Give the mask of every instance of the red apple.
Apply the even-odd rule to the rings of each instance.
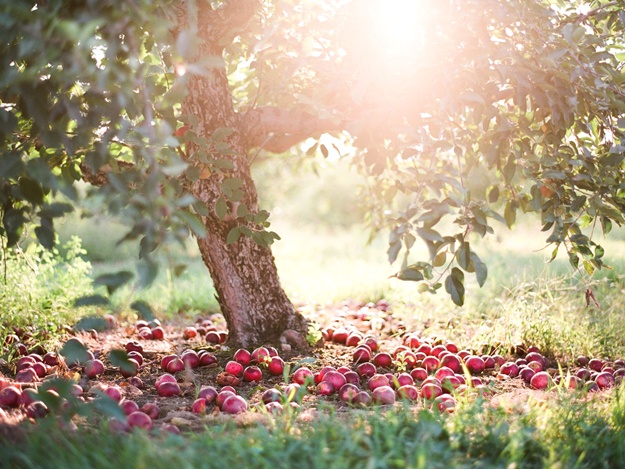
[[[359,364],[356,370],[357,374],[362,378],[369,378],[376,374],[377,370],[375,365],[369,362],[365,363]]]
[[[22,392],[17,387],[12,385],[4,388],[0,392],[0,405],[8,407],[17,407],[19,404],[19,399]]]
[[[40,381],[36,371],[32,368],[25,368],[19,371],[18,371],[15,377],[15,381],[19,383],[32,383]]]
[[[611,374],[607,372],[602,372],[597,375],[595,381],[600,389],[605,389],[613,387],[615,384],[615,380],[612,374]]]
[[[134,351],[139,352],[139,353],[143,352],[143,346],[138,341],[134,340],[130,341],[125,344],[125,349],[127,352]]]
[[[202,398],[206,400],[208,404],[209,403],[212,403],[215,399],[218,393],[216,389],[212,386],[202,386],[202,387],[198,393],[198,398]]]
[[[317,384],[316,389],[318,394],[325,396],[330,395],[334,393],[336,389],[332,383],[328,381],[322,381]]]
[[[368,382],[368,386],[369,390],[373,391],[374,390],[378,387],[384,386],[388,386],[390,389],[390,383],[387,377],[383,375],[379,374],[375,374],[370,378]]]
[[[158,340],[164,340],[165,334],[164,328],[160,326],[158,326],[151,329],[151,332],[153,339]]]
[[[180,358],[176,357],[170,361],[167,365],[166,371],[170,373],[175,373],[183,371],[185,368],[185,364]]]
[[[352,404],[359,406],[366,407],[372,404],[372,399],[370,395],[365,391],[359,391],[354,398],[352,402]]]
[[[256,382],[262,380],[262,372],[259,367],[255,366],[249,366],[244,369],[242,376],[245,382]]]
[[[550,375],[546,372],[539,372],[534,374],[530,381],[530,386],[535,389],[541,389],[539,390],[545,389],[551,384],[552,380]]]
[[[25,410],[28,417],[32,419],[37,419],[42,418],[48,415],[49,411],[48,407],[44,403],[40,401],[36,401],[28,405]]]
[[[263,363],[270,360],[270,355],[268,349],[265,347],[259,347],[252,351],[251,356],[252,360],[259,364]]]
[[[366,337],[363,339],[363,343],[368,346],[372,352],[377,352],[379,348],[379,344],[376,338],[372,337],[368,336],[370,337]]]
[[[133,359],[139,363],[140,367],[143,363],[144,359],[143,360],[143,356],[140,352],[134,351],[129,351],[131,352],[127,352],[127,357]]]
[[[194,413],[199,414],[204,414],[206,413],[207,405],[207,401],[203,398],[197,398],[193,403],[191,407],[191,411]]]
[[[337,371],[329,371],[324,374],[322,381],[326,381],[331,383],[335,389],[339,389],[346,384],[346,380],[345,376]]]
[[[519,375],[525,382],[530,383],[532,378],[536,372],[532,368],[525,366],[526,367],[521,367],[519,371]]]
[[[248,350],[244,349],[238,349],[235,353],[233,357],[234,361],[238,362],[239,363],[243,366],[247,366],[251,363],[252,359],[252,355],[251,354]]]
[[[282,397],[282,393],[278,390],[274,388],[270,388],[263,392],[262,396],[261,394],[261,399],[264,404],[268,404],[270,402],[277,402],[281,401]]]
[[[186,340],[190,340],[198,336],[197,331],[195,327],[191,326],[184,327],[182,339]]]
[[[155,387],[157,388],[162,384],[166,382],[170,382],[175,383],[177,382],[175,377],[171,374],[165,373],[158,378],[155,383]]]
[[[395,393],[390,386],[377,386],[372,391],[372,397],[374,402],[378,404],[387,405],[391,405],[395,403],[396,398]]]
[[[350,383],[346,383],[340,388],[338,392],[339,398],[343,401],[348,403],[352,403],[356,397],[356,396],[360,391],[356,385]]]
[[[143,429],[147,431],[151,430],[153,425],[152,419],[146,414],[140,411],[130,413],[127,418],[127,423],[130,428],[139,428]]]
[[[455,376],[455,372],[451,369],[447,367],[441,367],[436,371],[434,376],[439,380],[452,376]]]
[[[222,411],[231,414],[236,414],[247,411],[247,403],[243,397],[237,395],[233,395],[228,397],[223,403],[222,407]]]
[[[461,372],[462,368],[461,364],[460,359],[455,353],[449,353],[440,359],[440,367],[446,367],[450,369],[455,373]]]
[[[140,410],[149,416],[149,417],[154,420],[159,418],[160,413],[160,409],[157,404],[153,403],[147,403],[142,406]]]
[[[162,397],[170,397],[175,396],[180,394],[181,392],[180,386],[175,382],[163,382],[157,389],[158,395]]]
[[[279,376],[284,373],[284,360],[276,355],[276,356],[271,357],[271,360],[267,366],[267,370],[268,370],[270,375],[275,376]]]
[[[519,371],[519,366],[512,362],[508,362],[501,365],[500,372],[501,374],[506,375],[512,378],[516,377],[518,375]]]
[[[363,339],[363,337],[360,333],[352,332],[353,333],[349,334],[347,338],[346,337],[345,345],[354,347],[358,345]]]
[[[194,369],[198,367],[200,363],[199,355],[193,350],[186,350],[181,354],[180,358],[184,364],[190,368]]]
[[[494,359],[493,358],[493,357],[486,355],[484,355],[481,357],[484,361],[485,367],[485,369],[490,369],[494,368],[496,364]]]
[[[434,399],[439,396],[443,393],[442,389],[440,386],[433,383],[426,383],[422,385],[420,393],[421,397],[429,400]]]
[[[95,359],[96,360],[91,360],[86,363],[85,368],[85,373],[89,379],[94,379],[98,376],[104,372],[105,368],[103,362],[99,360]]]
[[[443,352],[447,351],[446,347],[442,345],[437,345],[431,349],[430,355],[434,356],[438,358]]]
[[[119,403],[122,400],[123,396],[121,388],[117,386],[113,385],[114,386],[108,386],[108,387],[104,389],[104,393],[106,394],[112,399]]]
[[[228,373],[233,375],[239,377],[243,374],[244,368],[241,364],[235,361],[229,361],[226,365],[224,370]]]
[[[48,371],[48,366],[41,362],[37,362],[33,364],[31,368],[34,370],[39,378],[43,378],[47,375]]]
[[[376,354],[373,358],[373,364],[379,367],[389,368],[391,367],[393,363],[393,359],[389,353],[383,352],[381,352]]]
[[[591,370],[599,372],[601,371],[605,363],[604,361],[599,359],[594,358],[589,361],[588,366]]]
[[[222,389],[218,394],[215,399],[215,403],[221,410],[222,408],[224,403],[226,399],[232,396],[236,396],[236,393],[230,390],[224,390]]]
[[[139,411],[139,407],[137,403],[135,401],[129,400],[123,400],[120,404],[121,409],[122,409],[127,416],[134,412]]]
[[[312,378],[313,374],[311,370],[309,368],[305,367],[300,367],[293,373],[292,378],[294,382],[300,385],[302,385],[306,383],[307,377],[308,379]]]
[[[465,359],[465,364],[470,373],[474,374],[478,374],[483,372],[486,367],[484,361],[481,357],[477,356],[470,356]]]
[[[403,385],[397,389],[397,393],[398,397],[402,399],[415,400],[419,397],[419,392],[417,388],[413,385]]]
[[[166,371],[167,371],[167,367],[172,360],[179,358],[178,356],[174,354],[164,356],[161,360],[161,368]]]
[[[217,360],[215,356],[215,355],[206,351],[202,351],[198,354],[200,361],[200,366],[210,366],[215,365],[217,364]]]
[[[437,357],[432,356],[428,356],[423,360],[422,364],[423,368],[424,368],[429,372],[436,370],[438,368],[440,363]]]
[[[218,332],[214,331],[210,331],[206,333],[205,339],[206,341],[213,344],[220,344],[221,342],[221,338]]]
[[[411,370],[410,374],[415,381],[424,381],[428,376],[428,372],[424,368],[418,367]]]
[[[355,363],[369,362],[370,361],[372,357],[371,355],[371,351],[367,348],[359,346],[354,351],[352,355],[353,361]]]

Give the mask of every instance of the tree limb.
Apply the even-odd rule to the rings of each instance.
[[[230,0],[221,7],[214,10],[207,8],[200,9],[198,12],[198,35],[207,40],[212,44],[224,47],[231,43],[243,30],[252,17],[258,12],[261,5],[260,0]]]
[[[259,147],[275,153],[279,153],[304,140],[317,134],[334,130],[343,129],[344,123],[329,119],[321,119],[303,111],[284,109],[271,106],[265,106],[253,109],[241,115],[240,128],[247,148]]]
[[[108,183],[108,175],[112,172],[120,172],[120,169],[128,169],[134,167],[134,164],[126,161],[117,160],[113,163],[118,167],[115,169],[109,164],[104,165],[94,172],[86,163],[82,162],[80,165],[82,179],[94,186],[101,187]]]

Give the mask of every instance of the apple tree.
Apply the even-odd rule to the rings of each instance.
[[[437,291],[442,285],[458,305],[464,301],[464,273],[475,273],[480,286],[487,278],[487,268],[470,246],[471,237],[493,233],[492,220],[513,227],[517,211],[537,212],[554,250],[565,249],[573,266],[581,266],[589,273],[603,266],[603,250],[582,228],[597,225],[605,232],[623,221],[624,100],[624,2],[470,0],[414,1],[264,0],[184,1],[46,0],[37,2],[1,0],[0,5],[0,206],[2,250],[13,248],[33,226],[35,236],[46,248],[54,245],[54,221],[90,197],[102,200],[107,210],[126,220],[128,231],[122,240],[139,239],[138,283],[147,286],[156,276],[158,248],[194,234],[214,284],[234,344],[251,345],[286,337],[297,345],[307,326],[281,288],[270,246],[279,237],[269,229],[268,213],[259,208],[250,168],[259,153],[297,153],[299,143],[317,141],[309,148],[326,156],[335,149],[317,140],[326,132],[351,143],[355,151],[349,157],[372,179],[370,197],[375,228],[390,227],[389,261],[404,257],[396,277],[417,282],[423,291]],[[428,246],[429,258],[409,263],[408,254],[419,239]],[[125,272],[95,280],[112,290],[129,277]],[[78,189],[79,180],[92,185],[86,192]]]

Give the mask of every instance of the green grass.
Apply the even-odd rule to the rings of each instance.
[[[399,407],[394,410],[336,412],[323,408],[312,422],[296,418],[292,413],[241,426],[232,423],[207,425],[206,431],[178,436],[162,434],[150,438],[143,430],[123,435],[110,433],[106,428],[71,433],[59,429],[53,421],[42,421],[40,431],[32,431],[16,445],[0,440],[0,467],[41,468],[55,467],[74,468],[109,468],[114,461],[115,467],[156,468],[211,468],[234,467],[257,468],[369,468],[404,467],[429,469],[454,467],[503,468],[540,468],[544,467],[609,468],[625,467],[625,390],[619,387],[605,402],[583,401],[560,392],[548,405],[530,400],[521,412],[521,406],[492,406],[481,400],[461,402],[454,414],[442,414],[427,409],[415,410]]]

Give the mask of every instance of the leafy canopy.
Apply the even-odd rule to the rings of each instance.
[[[224,200],[236,198],[240,187],[230,181],[216,207],[201,206],[185,191],[185,183],[202,176],[202,167],[218,172],[225,161],[220,155],[232,157],[223,141],[229,131],[209,136],[173,136],[181,121],[192,124],[193,116],[181,116],[179,111],[189,77],[216,66],[227,67],[236,109],[241,112],[263,105],[297,108],[332,121],[357,150],[351,158],[374,180],[369,186],[374,228],[390,227],[389,261],[394,262],[404,253],[397,278],[419,282],[422,291],[435,291],[444,286],[456,304],[464,303],[465,273],[475,274],[480,285],[486,281],[487,269],[470,245],[471,237],[494,232],[493,220],[512,228],[519,210],[539,215],[555,255],[565,248],[572,265],[590,274],[603,267],[604,250],[591,238],[596,226],[606,233],[623,222],[623,174],[625,118],[624,62],[625,1],[463,0],[388,2],[389,8],[404,3],[395,20],[389,20],[377,1],[262,1],[262,10],[221,56],[193,61],[195,15],[210,2],[186,2],[189,29],[174,37],[177,7],[173,2],[132,1],[37,2],[0,0],[0,237],[5,248],[18,244],[31,224],[40,243],[49,248],[54,244],[54,221],[86,197],[97,197],[109,211],[124,217],[131,227],[124,239],[141,238],[141,283],[148,284],[157,271],[151,254],[159,244],[187,238],[189,229],[201,236],[204,230],[196,215],[224,211]],[[85,192],[78,183],[84,172],[108,168],[108,185]],[[196,155],[201,165],[186,162],[181,140],[193,141],[206,151]],[[409,264],[408,255],[419,238],[429,247],[429,258]],[[313,146],[326,157],[332,149],[319,144]],[[116,287],[116,278],[104,283]]]

